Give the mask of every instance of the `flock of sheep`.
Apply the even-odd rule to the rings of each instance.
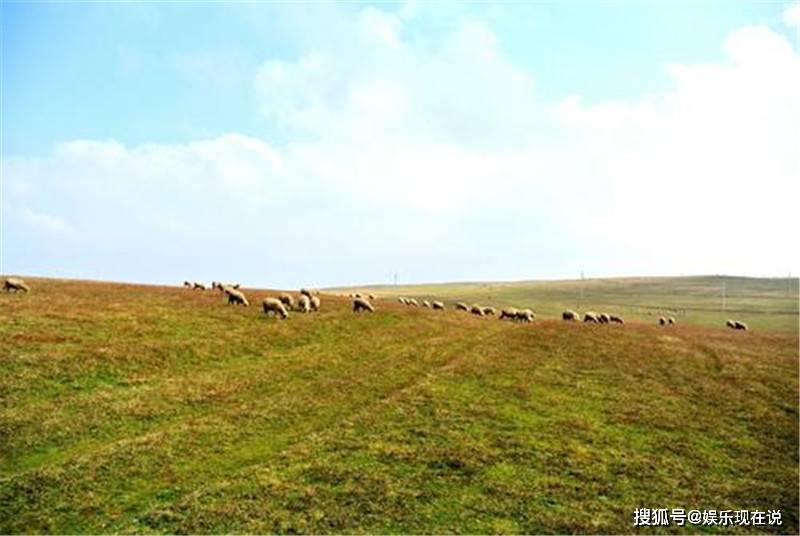
[[[277,298],[271,297],[265,298],[262,303],[263,312],[267,315],[273,314],[282,319],[288,318],[290,310],[305,313],[320,311],[321,303],[318,290],[303,288],[296,302],[293,295],[283,292]],[[468,312],[477,316],[496,316],[501,320],[505,319],[518,322],[529,323],[535,321],[535,313],[530,309],[519,309],[512,307],[502,309],[499,315],[494,307],[475,304],[470,306],[463,302],[455,303],[455,310]],[[217,290],[226,296],[228,305],[240,305],[248,307],[250,303],[238,284],[213,281],[211,285],[211,290]],[[584,323],[609,324],[624,324],[624,320],[618,315],[589,311],[583,314]],[[375,308],[372,302],[376,299],[373,294],[364,295],[357,293],[349,295],[353,299],[352,308],[353,313],[374,312]],[[22,279],[14,277],[5,278],[3,286],[5,292],[29,292],[30,288]],[[421,307],[437,310],[445,310],[445,304],[440,301],[421,300]],[[729,319],[725,322],[727,327],[736,330],[748,330],[747,324],[738,320]],[[562,313],[562,321],[579,321],[582,315],[572,310],[567,310]],[[414,298],[399,297],[398,301],[405,306],[420,307],[420,301]],[[190,289],[208,290],[204,283],[184,281],[183,286]],[[675,325],[677,321],[672,317],[659,317],[658,324],[662,326]]]
[[[268,316],[272,314],[282,319],[289,318],[289,311],[296,311],[302,313],[318,312],[322,303],[318,295],[320,291],[302,288],[296,303],[294,297],[288,293],[281,293],[277,298],[271,297],[265,298],[262,303],[263,312]],[[224,283],[214,281],[211,285],[211,290],[217,290],[226,296],[228,305],[241,305],[247,308],[250,304],[246,296],[240,289],[240,284]],[[190,289],[208,290],[204,283],[184,281],[183,286]]]

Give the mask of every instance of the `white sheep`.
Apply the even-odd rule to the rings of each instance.
[[[531,309],[524,309],[518,311],[516,316],[516,320],[529,323],[534,321],[535,315]]]
[[[224,292],[228,295],[228,304],[240,304],[246,307],[250,305],[244,293],[236,289],[230,288],[225,288]]]
[[[353,303],[353,312],[356,313],[364,311],[370,312],[374,312],[375,310],[372,304],[367,300],[363,298],[354,298]]]
[[[283,304],[279,299],[273,298],[265,298],[262,304],[264,313],[268,316],[272,312],[284,319],[288,318],[289,314]]]
[[[294,299],[290,294],[286,293],[281,293],[278,298],[284,305],[288,310],[294,310]]]
[[[9,293],[12,289],[15,293],[21,291],[26,293],[30,291],[30,288],[22,279],[18,278],[11,277],[4,280],[3,290]]]
[[[517,318],[518,310],[513,307],[506,307],[508,308],[503,308],[499,317],[501,319],[507,319],[514,320]]]

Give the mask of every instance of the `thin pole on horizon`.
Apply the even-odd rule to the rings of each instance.
[[[582,269],[581,274],[580,294],[579,307],[579,308],[583,308],[584,292],[584,272]]]
[[[722,286],[722,311],[725,311],[726,307],[726,283],[727,282],[723,281]]]

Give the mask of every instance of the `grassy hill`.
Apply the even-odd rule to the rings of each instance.
[[[30,295],[0,294],[0,532],[381,532],[443,533],[633,532],[633,510],[640,507],[782,510],[784,525],[773,532],[798,533],[798,334],[757,329],[746,333],[689,324],[698,309],[687,309],[687,322],[661,329],[650,321],[619,326],[574,324],[548,319],[525,326],[461,313],[406,308],[392,300],[376,299],[377,313],[353,315],[346,298],[323,294],[321,313],[267,320],[258,308],[227,307],[218,293],[163,287],[32,279]],[[768,289],[755,288],[738,316],[758,327],[755,299],[792,311]],[[641,289],[626,296],[616,291],[620,307],[671,307],[668,294],[654,304]],[[565,282],[546,305],[556,313],[574,287]],[[526,296],[497,286],[485,291],[500,303]],[[768,528],[704,527],[708,532],[751,533]],[[253,304],[272,292],[245,289]],[[680,296],[680,304],[704,303],[705,296]],[[546,291],[533,283],[523,291],[541,297]],[[455,286],[442,289],[442,295],[463,297]]]
[[[578,310],[614,311],[628,318],[652,322],[661,315],[675,316],[679,321],[698,325],[723,326],[728,318],[741,319],[756,329],[798,332],[799,292],[798,278],[755,278],[720,276],[616,278],[576,280],[464,283],[390,286],[354,287],[331,289],[335,292],[364,291],[387,297],[406,295],[430,299],[438,298],[454,301],[464,301],[499,306],[513,305],[531,307],[538,313],[556,317],[567,308]]]

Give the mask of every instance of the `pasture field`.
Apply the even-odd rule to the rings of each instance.
[[[271,291],[245,289],[253,307],[226,306],[218,292],[166,287],[27,278],[31,294],[0,294],[0,532],[273,533],[650,533],[655,529],[633,527],[633,512],[637,507],[733,510],[782,510],[782,527],[667,527],[660,532],[798,533],[798,372],[797,297],[778,297],[770,282],[760,289],[757,279],[738,298],[731,282],[729,303],[755,330],[740,333],[715,326],[717,312],[702,310],[708,298],[685,291],[653,301],[645,286],[585,290],[586,308],[618,305],[627,325],[588,325],[544,319],[525,325],[456,312],[409,308],[388,299],[376,299],[376,313],[353,315],[348,298],[322,293],[322,312],[267,320],[257,305]],[[529,304],[540,314],[578,305],[564,298],[574,287],[564,288],[430,287],[431,296],[487,302]],[[680,325],[661,328],[646,313],[676,305],[688,311]]]
[[[691,277],[659,277],[571,280],[434,284],[391,286],[353,287],[332,289],[336,292],[372,292],[380,296],[390,297],[402,295],[430,299],[434,297],[454,301],[478,302],[485,305],[531,307],[539,314],[558,316],[565,308],[582,312],[588,310],[617,312],[626,318],[652,322],[662,315],[673,316],[682,323],[712,326],[724,326],[726,319],[733,318],[742,320],[755,329],[798,333],[798,313],[800,309],[799,278],[757,278],[718,276],[695,276]]]

